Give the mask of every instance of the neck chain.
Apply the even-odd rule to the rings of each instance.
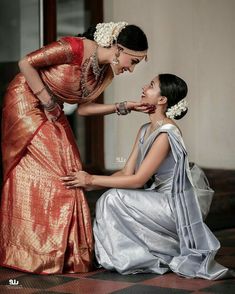
[[[97,52],[98,50],[98,46],[97,46],[95,51],[91,57],[91,62],[93,74],[95,75],[95,80],[99,80],[98,79],[102,72],[105,67],[105,64],[101,66],[99,66],[98,61],[98,56]]]
[[[81,88],[81,92],[82,98],[85,98],[89,96],[95,88],[98,88],[103,81],[104,79],[105,73],[107,66],[106,64],[102,65],[102,67],[99,67],[98,63],[97,52],[97,47],[94,53],[89,57],[85,60],[81,68],[81,83],[80,81]],[[95,79],[93,85],[89,85],[88,80],[88,76],[90,73],[94,75]]]

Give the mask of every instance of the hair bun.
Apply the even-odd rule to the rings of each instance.
[[[181,112],[181,114],[177,115],[174,116],[174,119],[177,120],[181,119],[182,118],[187,114],[188,110],[187,106],[186,109]]]
[[[184,116],[185,115],[181,116],[181,114],[185,112],[185,114],[186,114],[188,107],[188,103],[186,99],[187,98],[184,98],[180,100],[180,101],[169,108],[167,109],[166,114],[167,117],[173,119],[178,119]]]

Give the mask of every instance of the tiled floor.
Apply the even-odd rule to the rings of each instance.
[[[162,276],[153,274],[142,274],[123,276],[113,272],[106,271],[102,269],[97,271],[84,274],[75,274],[44,276],[28,274],[4,268],[0,268],[0,293],[6,294],[9,293],[21,293],[25,294],[30,293],[54,293],[63,294],[67,293],[86,294],[106,294],[110,293],[123,294],[149,294],[153,293],[166,294],[170,293],[181,294],[187,293],[202,294],[216,293],[217,294],[235,294],[235,279],[224,280],[220,281],[211,281],[200,279],[188,279],[182,278],[172,273],[166,274]],[[230,229],[215,233],[221,242],[222,247],[217,256],[217,260],[224,265],[235,270],[235,229]]]

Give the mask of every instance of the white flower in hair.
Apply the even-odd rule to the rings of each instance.
[[[188,106],[188,103],[186,99],[185,98],[179,101],[179,102],[168,109],[167,110],[166,115],[167,117],[172,119],[176,117],[176,116],[180,116],[183,111],[187,111],[186,110]]]
[[[96,30],[94,34],[94,39],[99,46],[105,47],[109,47],[114,43],[112,42],[116,41],[118,36],[122,29],[126,27],[129,24],[126,22],[121,22],[113,23],[115,22],[111,22],[107,23],[100,23],[96,25]]]

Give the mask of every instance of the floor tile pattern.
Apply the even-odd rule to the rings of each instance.
[[[122,276],[117,273],[108,271],[101,269],[89,273],[81,274],[47,275],[39,275],[29,274],[1,267],[0,270],[0,293],[6,294],[11,293],[21,293],[26,294],[30,293],[66,294],[70,293],[79,294],[132,294],[184,294],[188,293],[201,294],[208,294],[212,293],[219,294],[235,294],[235,279],[231,279],[218,281],[211,281],[200,279],[188,279],[180,277],[173,273],[169,273],[164,275],[148,274],[142,274]],[[215,233],[221,242],[222,246],[217,255],[217,260],[225,266],[235,270],[235,229],[227,229]]]

